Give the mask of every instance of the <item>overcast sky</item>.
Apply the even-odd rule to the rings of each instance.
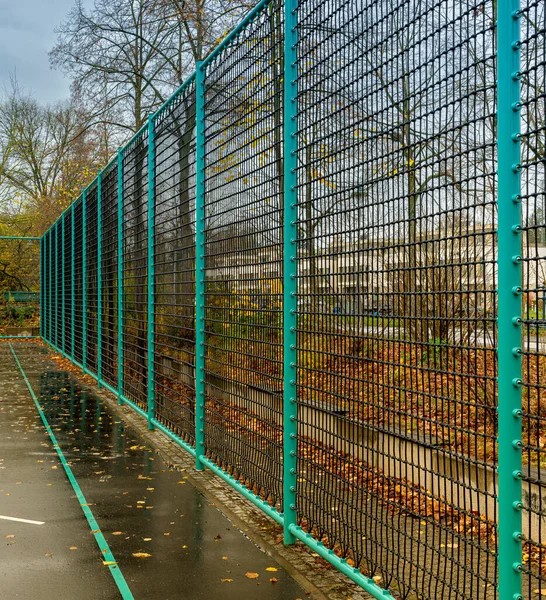
[[[64,20],[74,0],[0,0],[0,88],[9,85],[9,74],[15,71],[22,87],[28,92],[32,92],[35,98],[48,103],[67,98],[69,94],[69,81],[58,72],[50,69],[47,52],[53,47],[55,39],[54,29]]]

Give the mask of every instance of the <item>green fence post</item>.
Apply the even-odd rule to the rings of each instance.
[[[283,320],[284,326],[283,345],[284,364],[283,371],[283,454],[284,544],[294,544],[296,539],[289,527],[297,525],[296,489],[297,483],[297,436],[296,369],[297,353],[296,349],[297,337],[297,264],[296,260],[297,216],[297,88],[297,0],[286,0],[284,4],[285,15],[284,48],[284,113],[283,124],[284,152],[284,162],[283,253]]]
[[[40,271],[39,275],[40,279],[40,336],[43,340],[45,338],[44,333],[44,279],[43,274],[44,268],[44,237],[42,237],[39,242],[40,254]]]
[[[41,246],[41,251],[43,256],[42,261],[42,269],[41,284],[43,287],[43,309],[40,320],[42,331],[42,336],[44,340],[47,340],[47,314],[48,308],[47,287],[48,283],[47,260],[48,256],[47,255],[48,232],[46,231],[43,235]]]
[[[47,340],[47,317],[46,313],[47,309],[47,265],[47,231],[43,237],[41,243],[41,252],[43,256],[42,263],[41,284],[43,287],[43,305],[40,320],[42,331],[42,337]]]
[[[154,115],[150,114],[148,118],[148,159],[147,163],[148,181],[147,247],[148,254],[147,269],[147,285],[148,289],[147,302],[148,313],[147,324],[147,386],[148,430],[154,430],[153,420],[155,413],[155,378],[154,374],[155,362],[154,328],[155,324],[154,313],[154,285],[155,281],[154,240],[155,218],[155,138]]]
[[[97,178],[97,387],[101,389],[102,373],[102,284],[102,205],[102,171],[99,171]]]
[[[59,238],[59,220],[57,220],[54,225],[55,238],[54,245],[54,264],[55,288],[55,299],[54,297],[55,305],[55,347],[60,350],[59,329],[59,306],[61,302],[59,293],[60,289],[59,280],[60,282],[59,267],[59,254],[58,250]]]
[[[521,356],[522,352],[521,243],[520,125],[520,50],[519,0],[499,0],[497,7],[497,44],[498,194],[498,442],[498,548],[499,600],[522,600],[522,482],[522,407],[521,384],[522,371]]]
[[[118,346],[117,350],[118,360],[118,386],[118,403],[123,405],[123,304],[123,150],[119,147],[117,157],[117,200],[118,204],[117,209],[117,228],[118,259],[117,266],[118,316],[117,322]]]
[[[52,306],[53,296],[53,281],[51,277],[53,270],[51,267],[52,256],[51,252],[53,243],[53,226],[51,226],[48,232],[47,253],[48,257],[47,266],[47,277],[49,281],[47,309],[48,313],[47,319],[48,321],[48,340],[50,344],[53,344],[53,310]]]
[[[56,223],[53,223],[51,230],[52,233],[51,238],[51,264],[50,264],[52,288],[50,298],[51,296],[51,343],[55,346],[57,346],[56,333],[57,329],[56,324],[56,295],[57,291],[56,286],[57,286],[56,267]]]
[[[48,317],[49,325],[49,340],[50,344],[53,344],[53,279],[52,275],[53,271],[53,265],[52,267],[53,259],[52,249],[53,243],[53,227],[51,227],[49,233],[48,266],[49,290],[49,319]]]
[[[87,238],[87,225],[86,202],[86,197],[87,191],[85,187],[82,192],[82,370],[85,371],[87,364],[87,295]]]
[[[50,264],[51,280],[51,292],[50,296],[51,300],[51,341],[52,345],[56,346],[56,311],[55,296],[54,289],[56,293],[55,251],[56,243],[56,235],[55,222],[51,229],[51,240],[50,244],[51,256]]]
[[[62,352],[62,356],[66,358],[65,343],[65,307],[66,303],[65,294],[65,212],[63,211],[60,222],[61,232],[61,289],[62,297],[61,312],[62,310],[61,319],[61,343],[60,347]]]
[[[52,295],[53,284],[52,271],[53,273],[52,264],[52,248],[53,228],[51,227],[48,233],[48,255],[47,276],[49,280],[48,289],[48,340],[50,344],[53,344],[53,327],[52,329],[53,322],[52,318],[53,314],[53,310],[52,303],[53,300]]]
[[[62,308],[61,270],[60,266],[62,255],[59,251],[59,240],[61,236],[61,218],[59,218],[56,223],[56,231],[55,254],[56,261],[55,264],[55,269],[57,282],[56,289],[56,346],[62,351],[62,321],[59,314]]]
[[[195,432],[196,470],[203,470],[204,466],[199,457],[205,453],[204,440],[205,392],[205,317],[204,302],[205,282],[204,239],[204,197],[205,193],[204,180],[205,163],[204,154],[205,146],[204,125],[205,121],[204,100],[204,82],[205,74],[202,62],[198,61],[196,65],[196,175],[195,258],[195,357]]]
[[[75,311],[75,279],[74,275],[75,269],[74,237],[75,231],[75,225],[74,221],[75,217],[75,213],[74,202],[71,206],[71,357],[74,361],[75,335],[74,331]]]

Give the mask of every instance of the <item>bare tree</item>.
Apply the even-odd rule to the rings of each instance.
[[[134,131],[140,129],[148,113],[162,102],[165,91],[165,84],[171,75],[168,62],[156,49],[171,44],[169,39],[172,34],[170,23],[159,15],[151,15],[151,3],[143,0],[132,2],[128,0],[98,0],[92,11],[87,11],[80,0],[78,0],[70,12],[66,20],[57,30],[58,40],[50,54],[51,64],[72,77],[73,85],[93,108],[98,121],[107,122],[113,127]]]
[[[57,30],[58,40],[50,55],[51,64],[72,77],[73,85],[92,107],[97,122],[103,122],[120,131],[138,131],[149,113],[154,111],[180,85],[193,69],[195,61],[201,59],[216,42],[219,32],[241,14],[242,3],[196,0],[188,2],[181,0],[96,0],[93,10],[85,10],[81,0],[77,1],[64,22]]]
[[[7,178],[9,172],[13,167],[13,162],[11,159],[16,145],[17,125],[13,119],[4,118],[0,118],[0,190]],[[8,96],[0,105],[0,115],[5,115],[13,101],[14,97],[17,92],[16,84],[14,89],[12,89]],[[3,196],[0,193],[0,201]]]
[[[0,198],[7,210],[23,210],[33,217],[35,228],[38,233],[46,229],[91,179],[99,166],[104,163],[105,158],[101,151],[102,147],[93,130],[87,129],[86,114],[73,100],[50,106],[44,106],[15,87],[13,92],[6,100],[0,109],[0,131],[10,133],[10,154],[5,156],[5,165],[2,171],[3,180],[0,186]]]

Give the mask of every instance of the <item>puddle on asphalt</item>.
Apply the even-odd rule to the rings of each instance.
[[[40,374],[38,383],[32,376],[43,410],[126,579],[137,599],[169,600],[174,599],[200,600],[221,597],[225,600],[245,598],[249,600],[286,600],[311,597],[277,564],[246,538],[188,482],[186,473],[169,470],[160,457],[129,431],[103,400],[78,384],[68,373],[49,371]],[[256,573],[259,577],[252,579],[246,575]]]

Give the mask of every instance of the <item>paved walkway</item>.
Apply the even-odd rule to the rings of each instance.
[[[2,343],[0,348],[0,515],[0,574],[2,597],[29,600],[101,600],[133,597],[137,600],[195,600],[217,598],[224,600],[286,600],[312,598],[283,568],[251,542],[178,472],[168,470],[159,457],[134,436],[100,399],[82,388],[69,374],[55,370],[40,345],[18,343],[13,346],[60,448],[88,505],[82,508],[44,425],[8,344]],[[129,590],[123,596],[112,575],[112,568],[122,574]],[[99,528],[92,531],[83,511],[86,507],[91,511]],[[102,542],[97,545],[96,537],[102,536],[114,558],[115,565]],[[4,517],[34,521],[38,523],[8,520]]]

